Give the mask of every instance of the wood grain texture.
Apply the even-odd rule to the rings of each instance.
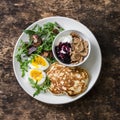
[[[0,3],[0,119],[3,120],[65,120],[119,120],[120,118],[120,65],[120,0],[86,0],[88,1],[80,0],[19,0],[1,0]],[[82,98],[72,103],[64,105],[50,105],[39,102],[32,98],[26,93],[23,90],[19,85],[15,77],[13,70],[12,62],[12,58],[13,50],[18,38],[24,29],[34,22],[40,19],[50,16],[59,16],[63,16],[70,17],[79,21],[86,25],[95,35],[100,45],[102,51],[103,61],[102,67],[101,74],[96,84],[90,92]]]

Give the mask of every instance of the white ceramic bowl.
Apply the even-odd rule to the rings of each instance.
[[[52,47],[52,51],[55,58],[58,62],[66,66],[72,67],[77,66],[78,66],[82,65],[88,58],[90,54],[91,49],[91,45],[89,40],[86,35],[79,31],[75,30],[65,30],[63,31],[56,36],[53,42]],[[64,40],[64,42],[68,42],[72,42],[73,41],[69,40],[69,37],[68,40],[68,41],[67,40],[67,39],[65,40],[63,39],[62,38],[66,36],[67,36],[71,35],[69,34],[73,32],[76,33],[78,35],[84,40],[88,42],[88,52],[87,56],[84,57],[86,58],[82,59],[84,60],[78,63],[73,63],[67,64],[62,62],[57,56],[55,50],[55,46],[58,46],[60,42],[63,42],[63,41]]]

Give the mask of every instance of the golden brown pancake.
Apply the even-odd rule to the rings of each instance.
[[[54,94],[58,95],[63,94],[69,94],[67,95],[72,96],[82,93],[87,87],[89,79],[87,71],[78,67],[71,68],[60,64],[56,62],[54,63],[53,63],[47,71],[47,74],[50,79],[51,83],[49,90]]]

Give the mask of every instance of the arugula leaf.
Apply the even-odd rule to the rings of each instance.
[[[57,59],[48,57],[46,58],[49,63],[51,64],[57,61],[55,60]]]
[[[31,30],[24,30],[25,33],[30,35],[34,35],[35,33],[35,31]]]
[[[34,29],[31,29],[35,32],[41,33],[42,31],[42,27],[37,24],[32,28]]]
[[[37,54],[41,54],[43,51],[43,47],[45,46],[41,45],[39,47],[38,45],[37,52],[36,50]]]
[[[54,29],[54,25],[56,24],[49,22],[46,24],[44,24],[44,29],[49,29],[47,30],[52,31]]]
[[[29,81],[33,88],[35,88],[35,87],[37,83],[37,80],[36,82],[30,78],[28,78]]]
[[[33,82],[35,81],[30,78],[28,78],[29,81],[33,88],[37,89],[36,90],[33,95],[33,97],[34,97],[39,94],[39,93],[43,91],[43,92],[47,92],[46,91],[50,86],[51,83],[49,78],[48,77],[47,75],[45,82],[41,85],[38,85],[37,82]]]
[[[28,48],[31,44],[31,42],[30,40],[27,44],[21,40],[20,42],[20,46],[17,51],[16,56],[15,56],[17,60],[20,64],[20,68],[22,71],[22,77],[24,77],[25,73],[25,71],[26,73],[28,69],[28,65],[30,61],[28,59],[24,60],[22,59],[22,55],[23,55],[27,56],[28,52]]]
[[[28,43],[24,42],[21,39],[20,43],[20,47],[19,47],[17,52],[16,54],[16,58],[19,63],[20,63],[20,67],[22,71],[22,77],[24,77],[25,73],[26,72],[27,72],[29,62],[31,61],[27,59],[28,60],[23,60],[21,56],[24,55],[28,57],[30,57],[34,54],[40,54],[45,51],[51,51],[52,49],[52,45],[53,41],[57,34],[54,34],[54,29],[56,29],[60,32],[64,30],[63,29],[59,24],[55,22],[56,23],[47,22],[49,23],[44,24],[43,27],[42,27],[37,24],[30,30],[24,30],[24,31],[28,36],[29,34],[29,41]],[[38,46],[37,45],[37,50],[32,54],[29,56],[28,55],[29,47],[33,45],[33,41],[31,40],[31,36],[34,35],[38,35],[42,40],[42,44]],[[47,58],[48,62],[52,63],[56,60],[53,58],[49,58],[49,57]]]
[[[25,62],[20,62],[20,67],[22,70],[22,77],[26,76],[25,75],[25,72],[29,71],[28,70],[28,65],[30,61],[28,60],[23,61]]]

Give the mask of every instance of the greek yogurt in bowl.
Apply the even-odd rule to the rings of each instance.
[[[52,51],[54,56],[58,62],[65,65],[66,66],[71,66],[69,67],[78,66],[82,64],[86,61],[89,56],[91,49],[90,41],[87,39],[86,35],[80,32],[81,31],[71,30],[66,30],[62,32],[57,35],[53,42],[52,47]]]

